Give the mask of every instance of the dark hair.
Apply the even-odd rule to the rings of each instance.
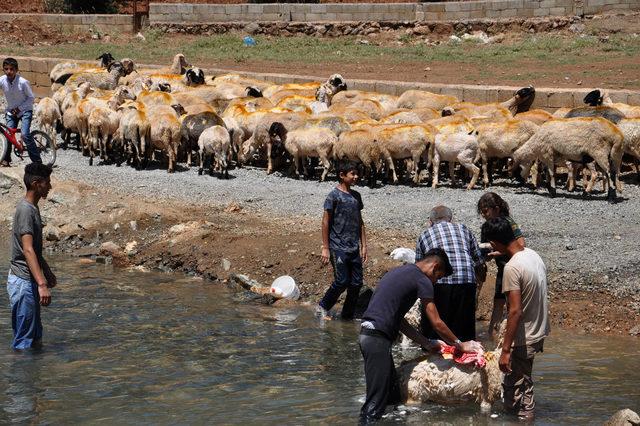
[[[445,272],[445,276],[453,275],[453,269],[448,256],[446,252],[441,248],[437,247],[431,249],[425,253],[423,260],[426,260],[433,257],[437,258],[440,265],[444,268]]]
[[[3,68],[8,65],[12,66],[17,70],[19,69],[17,60],[11,57],[7,57],[9,58],[4,59],[3,64]]]
[[[45,180],[49,178],[52,172],[52,168],[50,166],[40,163],[31,163],[25,166],[24,177],[24,183],[27,189],[27,190],[31,189],[32,184],[40,180]]]
[[[509,208],[508,203],[504,200],[497,194],[493,192],[487,192],[480,197],[477,204],[477,210],[480,215],[485,208],[498,208],[501,216],[510,216],[510,212]]]
[[[515,236],[511,225],[507,219],[503,217],[498,217],[487,220],[482,226],[481,231],[487,241],[494,241],[506,245],[515,240]]]
[[[342,160],[338,162],[336,169],[336,173],[339,181],[341,181],[341,174],[346,174],[352,171],[358,171],[358,166],[355,162],[347,160]]]

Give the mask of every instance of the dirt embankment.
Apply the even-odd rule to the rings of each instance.
[[[332,280],[331,269],[320,264],[319,220],[299,217],[279,217],[234,203],[223,206],[157,200],[125,196],[74,181],[59,181],[54,179],[54,188],[49,198],[41,202],[41,212],[48,225],[45,231],[48,250],[78,256],[81,262],[111,262],[122,267],[131,266],[197,275],[216,282],[226,283],[232,273],[245,274],[268,286],[275,277],[285,274],[293,275],[300,286],[302,300],[317,301]],[[628,307],[628,300],[601,293],[556,290],[551,292],[552,325],[587,333],[635,334],[639,329],[640,319],[637,313]],[[388,270],[398,264],[387,256],[396,247],[412,247],[415,236],[385,230],[369,229],[370,259],[365,268],[365,282],[371,286]],[[0,217],[4,222],[0,234],[8,235],[14,206],[24,192],[18,181],[19,169],[11,169],[12,180],[0,174],[0,191],[4,200],[0,207]],[[478,320],[488,320],[493,292],[493,281],[484,286],[479,299]]]

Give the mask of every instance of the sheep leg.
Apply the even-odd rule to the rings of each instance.
[[[576,170],[572,162],[568,161],[566,162],[567,174],[567,178],[566,187],[569,192],[573,192],[575,189],[575,180]]]
[[[192,161],[192,151],[191,147],[187,147],[187,160],[186,167],[189,168],[191,167]]]
[[[545,166],[547,174],[547,188],[549,193],[552,198],[556,196],[555,172],[555,162],[552,160],[545,163]]]
[[[272,145],[269,141],[266,145],[267,149],[267,174],[271,174],[273,171],[273,163],[271,155],[272,149]]]
[[[437,151],[436,151],[433,158],[432,179],[432,188],[436,188],[436,187],[438,183],[439,173],[440,157]]]
[[[386,157],[386,162],[389,169],[389,172],[391,172],[392,178],[393,183],[396,184],[398,183],[398,178],[396,172],[394,163],[393,158],[388,153]]]
[[[478,167],[472,162],[467,159],[463,159],[459,159],[461,164],[472,176],[471,180],[468,186],[467,185],[467,190],[473,189],[479,177],[480,172],[480,168]]]
[[[412,168],[414,176],[413,177],[413,184],[417,186],[420,182],[420,159],[422,155],[422,152],[414,152],[413,156],[412,157]]]
[[[455,161],[448,161],[448,165],[449,173],[451,181],[451,187],[455,187],[456,186],[455,167]]]
[[[199,164],[198,175],[202,175],[203,173],[203,166],[204,160],[203,162],[204,156],[204,154],[202,149],[200,149],[198,153],[199,153]]]
[[[482,163],[483,181],[483,185],[485,189],[487,188],[489,184],[488,169],[488,158],[486,154],[482,153],[481,155]]]
[[[324,181],[329,171],[331,165],[327,155],[325,154],[324,154],[320,156],[320,160],[323,166],[323,171],[321,175],[320,180],[322,182]]]

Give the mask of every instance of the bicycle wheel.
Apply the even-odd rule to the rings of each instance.
[[[53,166],[55,162],[56,158],[56,151],[55,147],[52,143],[50,136],[45,133],[41,131],[36,130],[31,132],[31,135],[37,147],[41,157],[43,163],[49,166]]]
[[[4,133],[0,132],[0,161],[2,161],[10,148],[12,146],[8,140]]]

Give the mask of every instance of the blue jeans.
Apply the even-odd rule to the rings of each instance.
[[[8,127],[17,129],[18,123],[21,119],[21,130],[22,138],[27,149],[31,161],[35,163],[41,163],[42,161],[38,149],[30,132],[31,123],[33,114],[32,111],[25,111],[22,116],[18,118],[11,114],[7,113],[6,116],[6,122]],[[2,160],[9,162],[11,161],[11,155],[12,147],[10,146],[6,156]]]
[[[27,349],[36,346],[40,343],[42,336],[42,326],[40,312],[39,296],[37,285],[34,281],[22,279],[10,273],[8,277],[7,288],[10,300],[12,313],[12,326],[14,334],[12,345],[13,349]]]
[[[328,311],[333,307],[342,293],[347,289],[347,293],[341,314],[344,319],[352,319],[354,314],[360,290],[363,283],[363,273],[362,260],[358,250],[351,252],[346,252],[332,249],[330,258],[334,272],[334,281],[319,304],[324,309]]]

